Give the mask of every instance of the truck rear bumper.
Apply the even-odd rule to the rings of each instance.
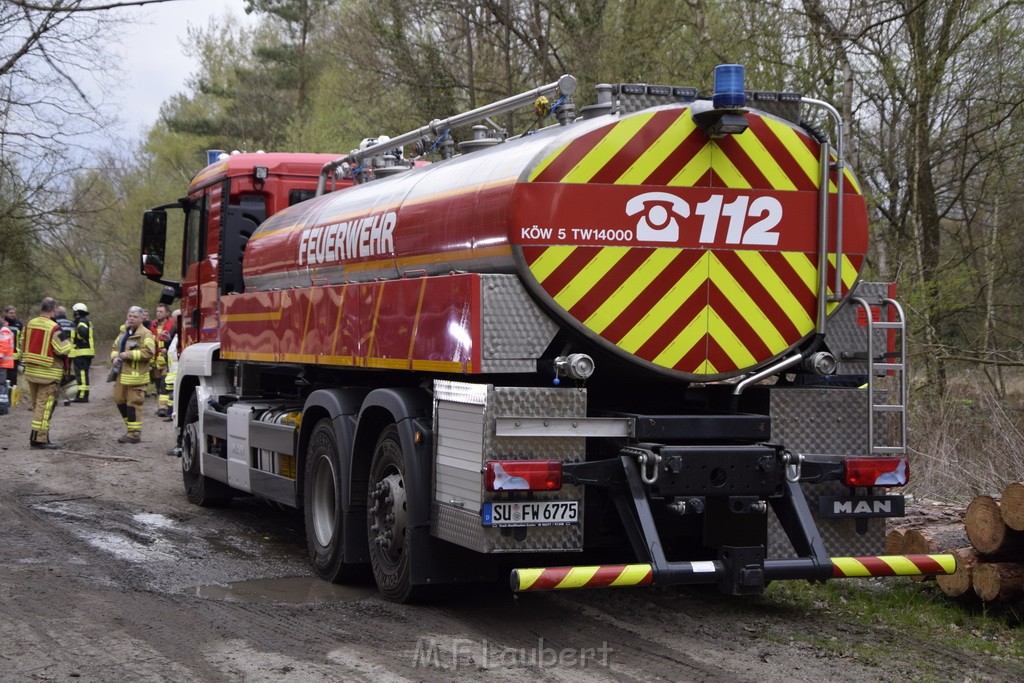
[[[766,560],[761,565],[731,566],[729,560],[682,562],[671,562],[657,568],[652,564],[641,564],[513,569],[510,576],[511,589],[515,592],[585,588],[654,585],[718,584],[732,581],[731,576],[733,571],[762,572],[764,581],[801,579],[849,578],[887,576],[910,576],[952,574],[956,569],[955,557],[948,554],[912,555],[845,557],[830,558],[832,575],[825,577],[819,564],[809,558]]]

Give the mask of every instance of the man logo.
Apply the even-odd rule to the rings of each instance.
[[[879,496],[849,497],[819,496],[819,515],[823,518],[862,518],[885,517],[899,517],[905,515],[905,501],[902,495],[881,495]]]
[[[892,512],[891,501],[860,501],[856,502],[848,500],[846,501],[835,501],[833,504],[833,513],[838,514],[886,514]]]
[[[636,237],[639,241],[654,242],[676,242],[679,238],[679,219],[690,217],[690,207],[686,201],[674,195],[662,192],[648,192],[632,198],[627,202],[625,209],[627,216],[638,216]]]

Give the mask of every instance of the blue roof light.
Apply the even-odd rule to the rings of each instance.
[[[714,74],[714,84],[713,107],[718,108],[736,108],[745,106],[744,66],[737,64],[723,64],[715,67]]]

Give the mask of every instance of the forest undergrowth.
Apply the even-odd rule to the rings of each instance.
[[[1024,481],[1024,377],[1010,384],[1004,396],[1000,396],[991,385],[967,376],[951,381],[943,394],[928,393],[925,389],[913,390],[909,399],[908,414],[908,451],[910,456],[911,478],[906,491],[920,498],[965,504],[978,494],[997,495],[1011,481]]]

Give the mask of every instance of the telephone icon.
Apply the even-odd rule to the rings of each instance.
[[[672,194],[661,192],[649,192],[631,198],[626,204],[625,210],[628,216],[638,216],[636,237],[640,241],[667,242],[677,242],[679,237],[679,219],[690,217],[690,207],[686,201]]]

